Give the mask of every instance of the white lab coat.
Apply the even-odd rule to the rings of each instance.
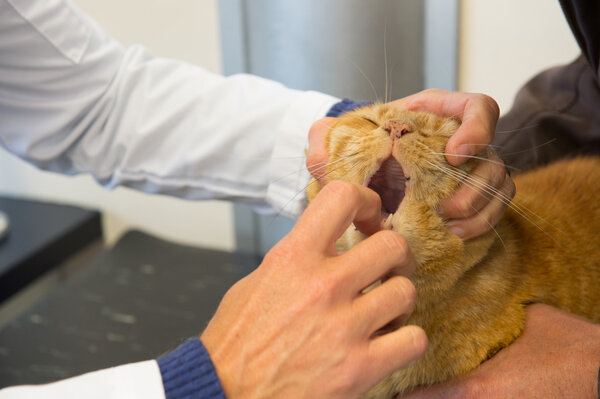
[[[144,191],[168,194],[188,199],[233,199],[271,208],[288,216],[297,216],[305,206],[302,191],[308,179],[303,157],[309,126],[322,116],[338,99],[319,93],[291,90],[280,84],[253,76],[239,75],[226,78],[185,63],[153,57],[141,46],[126,49],[106,35],[96,24],[69,3],[62,0],[0,0],[0,144],[11,152],[44,169],[70,174],[89,172],[106,188],[124,185]]]
[[[313,122],[322,117],[338,99],[320,93],[291,90],[277,83],[249,75],[241,75],[225,78],[185,63],[153,57],[142,47],[125,48],[109,37],[91,20],[66,0],[0,0],[0,146],[41,168],[67,174],[90,173],[106,188],[124,185],[148,192],[165,193],[189,199],[235,199],[292,216],[299,215],[304,205],[303,189],[308,180],[303,158],[308,129]],[[42,397],[46,398],[87,397],[163,398],[162,379],[156,362],[152,360],[100,371],[42,387],[17,387],[0,391],[0,398]]]

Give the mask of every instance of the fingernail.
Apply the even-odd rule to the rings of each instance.
[[[440,216],[443,216],[443,209],[441,205],[437,205],[435,208],[436,213]]]
[[[448,228],[451,233],[461,238],[463,238],[465,235],[465,231],[461,228],[457,226],[451,226]]]
[[[456,154],[458,155],[469,156],[473,155],[472,153],[472,149],[471,145],[465,144],[461,144],[456,150]]]

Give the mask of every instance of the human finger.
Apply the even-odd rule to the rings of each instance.
[[[362,317],[358,317],[362,324],[358,327],[362,329],[366,336],[370,336],[383,328],[393,322],[395,328],[403,325],[414,310],[417,295],[415,287],[409,279],[403,276],[393,276],[354,300],[354,311]]]
[[[416,268],[416,262],[405,238],[400,234],[390,230],[380,231],[364,240],[345,253],[335,258],[336,267],[341,268],[347,276],[348,281],[346,285],[347,289],[357,294],[375,282],[385,277],[396,275],[412,276]]]
[[[328,155],[325,139],[328,131],[336,119],[332,117],[326,117],[314,122],[309,131],[309,144],[307,152],[306,164],[307,168],[313,177],[318,180],[321,185],[325,185],[325,178],[327,169]]]
[[[352,222],[364,233],[368,235],[375,233],[380,229],[381,207],[381,199],[375,192],[365,187],[341,181],[332,181],[323,188],[303,213],[292,230],[290,236],[303,241],[308,247],[313,248],[320,252],[324,252],[331,248],[335,242]]]
[[[507,173],[503,162],[496,156],[491,153],[489,159],[479,161],[476,167],[467,176],[465,180],[458,190],[450,197],[441,202],[441,215],[448,219],[452,219],[467,218],[473,216],[486,206],[497,193],[497,191],[504,186]]]
[[[499,222],[515,193],[515,185],[510,177],[506,174],[504,183],[500,190],[501,194],[494,195],[487,205],[474,216],[464,219],[456,219],[449,222],[448,227],[451,232],[464,239],[472,238],[480,235],[490,230]]]
[[[489,96],[477,93],[451,92],[435,89],[429,89],[395,101],[389,104],[405,109],[425,111],[448,117],[453,117],[461,120],[461,125],[448,142],[446,148],[446,158],[450,164],[457,166],[465,162],[479,151],[482,146],[490,143],[494,135],[495,127],[499,117],[499,108],[496,102]]]
[[[408,366],[425,353],[428,343],[427,337],[423,329],[417,326],[411,325],[406,325],[393,332],[376,337],[369,342],[370,363],[369,372],[376,372],[383,376],[386,376],[399,369]]]
[[[449,163],[455,166],[462,164],[479,151],[482,145],[487,145],[492,141],[499,116],[499,108],[496,102],[491,97],[481,94],[472,94],[468,93],[468,99],[465,104],[463,112],[460,117],[461,121],[461,125],[449,140],[446,146],[446,153],[451,155],[446,156]]]

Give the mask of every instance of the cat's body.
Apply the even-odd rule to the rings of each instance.
[[[461,181],[479,188],[487,196],[493,194],[469,173],[480,160],[472,160],[459,168],[449,167],[443,154],[447,140],[460,125],[456,121],[426,114],[394,110],[380,104],[356,111],[341,118],[330,131],[327,139],[331,161],[329,179],[340,179],[360,184],[367,184],[381,192],[392,189],[391,195],[382,194],[384,218],[390,212],[386,225],[405,236],[418,262],[418,267],[412,278],[417,290],[417,305],[407,324],[417,324],[424,328],[429,338],[429,347],[424,357],[408,368],[397,371],[369,392],[368,398],[388,398],[416,386],[437,383],[468,372],[516,339],[524,328],[525,305],[529,303],[545,303],[600,322],[600,158],[582,158],[561,162],[516,177],[517,194],[501,222],[491,231],[477,238],[464,241],[449,232],[444,221],[434,208],[455,190]],[[343,246],[351,246],[364,238],[351,227],[340,241]],[[315,196],[318,188],[309,190],[309,199]],[[394,193],[394,184],[406,186]],[[396,212],[396,197],[403,197]]]

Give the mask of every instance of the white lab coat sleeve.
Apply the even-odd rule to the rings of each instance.
[[[253,76],[239,75],[225,78],[189,64],[153,56],[140,46],[125,48],[109,37],[88,17],[66,0],[0,0],[0,144],[11,152],[43,169],[69,174],[90,173],[106,188],[124,185],[148,192],[168,194],[188,199],[233,199],[269,208],[287,216],[296,216],[302,211],[304,198],[303,189],[309,178],[304,166],[304,150],[310,125],[325,114],[338,99],[321,93],[292,90],[280,84]]]
[[[30,399],[34,398],[53,399],[75,398],[98,399],[119,399],[124,398],[133,399],[137,398],[144,399],[165,399],[160,370],[155,359],[142,362],[134,363],[97,371],[48,384],[18,386],[6,388],[0,391],[0,399]]]

